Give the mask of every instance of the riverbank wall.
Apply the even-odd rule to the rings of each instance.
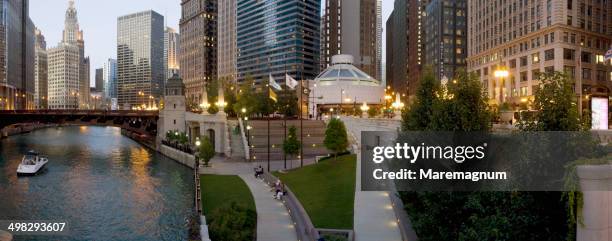
[[[20,123],[22,124],[17,124],[5,127],[1,129],[0,130],[0,138],[8,138],[6,137],[22,134],[31,132],[35,130],[46,128],[55,127],[59,126],[60,125],[56,124],[34,123]]]
[[[158,151],[165,156],[176,161],[177,162],[182,164],[191,168],[195,168],[195,159],[194,155],[189,154],[173,148],[162,144],[159,147]]]

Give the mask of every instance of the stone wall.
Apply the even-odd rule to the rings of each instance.
[[[191,168],[195,168],[195,157],[192,155],[178,150],[168,146],[161,144],[159,148],[159,152],[168,157],[178,162]]]

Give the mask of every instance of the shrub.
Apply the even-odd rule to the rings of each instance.
[[[208,225],[210,237],[211,240],[220,241],[250,241],[254,240],[254,236],[257,219],[257,215],[255,211],[247,208],[234,202],[230,203],[215,209],[207,218],[209,222]]]
[[[215,153],[215,150],[213,145],[210,140],[207,136],[200,137],[200,139],[201,143],[198,150],[198,158],[204,161],[204,164],[207,166],[210,160],[214,157]]]
[[[326,129],[324,143],[325,147],[329,150],[333,152],[335,158],[337,158],[337,154],[346,151],[349,145],[346,128],[343,122],[336,118],[332,118],[329,122]]]

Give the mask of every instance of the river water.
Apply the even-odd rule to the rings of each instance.
[[[132,140],[120,134],[120,129],[112,127],[101,127],[73,126],[44,129],[0,140],[0,220],[47,220],[67,222],[69,235],[59,236],[16,236],[15,240],[187,240],[187,220],[193,209],[193,177],[192,170],[140,145]],[[23,154],[31,149],[49,157],[49,162],[41,174],[30,177],[17,177],[16,170]]]

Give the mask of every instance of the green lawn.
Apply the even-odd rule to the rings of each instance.
[[[286,174],[275,172],[274,175],[278,176],[296,195],[309,215],[315,227],[320,228],[345,229],[352,229],[353,225],[353,217],[355,186],[356,155],[344,155],[335,160],[332,158],[314,165],[307,166],[290,172]]]
[[[216,208],[233,201],[255,211],[256,210],[253,197],[248,187],[240,177],[233,175],[200,175],[202,202],[202,207],[204,215],[208,215]]]

